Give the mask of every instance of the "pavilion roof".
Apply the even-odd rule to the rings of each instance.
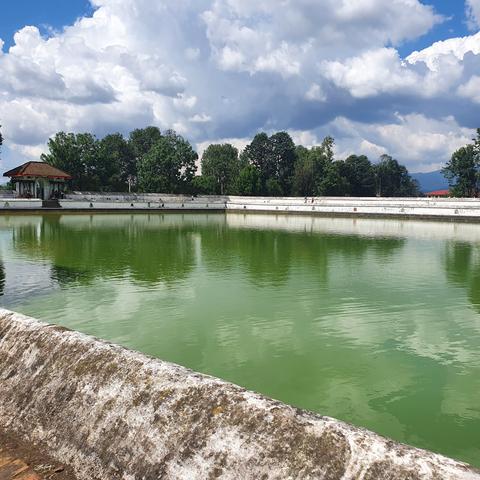
[[[55,179],[61,179],[68,180],[72,178],[70,175],[55,167],[43,162],[36,162],[32,161],[24,164],[4,173],[5,177],[17,178],[24,177],[31,177]]]

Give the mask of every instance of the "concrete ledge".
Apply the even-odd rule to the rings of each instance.
[[[6,198],[0,198],[0,210],[13,210],[38,209],[42,208],[42,200],[36,199],[28,199]]]
[[[339,421],[296,409],[220,380],[193,372],[179,366],[157,360],[81,334],[41,323],[33,319],[0,309],[0,424],[5,430],[47,447],[52,456],[72,467],[80,479],[205,479],[209,478],[242,479],[480,479],[480,473],[465,465],[432,453],[402,445]]]
[[[189,196],[154,194],[131,195],[123,194],[75,193],[59,201],[61,209],[45,209],[41,211],[60,211],[73,212],[77,211],[124,212],[171,211],[202,212],[206,211],[229,212],[244,212],[286,214],[301,214],[330,217],[391,218],[402,218],[437,219],[457,221],[480,222],[480,199],[468,199],[400,198],[359,198],[337,197],[281,197]],[[41,200],[16,200],[0,203],[0,213],[8,213],[14,211],[40,209]]]

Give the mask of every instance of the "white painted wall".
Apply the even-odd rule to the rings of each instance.
[[[358,216],[393,216],[441,218],[457,218],[480,219],[480,199],[400,198],[357,198],[335,197],[309,197],[305,198],[293,197],[273,197],[201,196],[196,197],[160,194],[145,194],[139,195],[119,194],[75,193],[60,201],[61,208],[68,210],[203,210],[235,212],[258,212],[308,214],[329,216],[340,215],[353,217]],[[40,200],[13,200],[4,201],[0,198],[0,208],[41,208]]]
[[[288,213],[305,213],[329,215],[368,216],[402,216],[425,217],[457,217],[480,218],[480,199],[439,199],[417,198],[336,198],[332,197],[302,198],[230,197],[227,203],[227,210],[242,211]]]
[[[6,198],[0,198],[0,210],[19,209],[19,210],[28,209],[38,209],[42,207],[42,200],[38,199],[28,199]]]

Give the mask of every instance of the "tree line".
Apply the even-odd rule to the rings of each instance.
[[[60,132],[48,141],[48,152],[41,155],[41,160],[70,174],[73,178],[70,185],[73,190],[116,192],[134,191],[149,192],[183,193],[190,189],[196,169],[196,161],[198,157],[189,142],[172,130],[161,133],[157,127],[148,127],[143,129],[137,129],[131,132],[128,138],[124,138],[120,133],[110,134],[99,140],[89,132],[79,134]]]
[[[123,192],[127,191],[196,194],[221,194],[262,196],[419,196],[418,184],[409,174],[406,168],[389,155],[383,155],[377,163],[373,163],[365,156],[350,155],[346,160],[335,160],[334,155],[334,138],[326,137],[320,145],[309,148],[295,144],[288,132],[278,132],[270,136],[263,132],[256,135],[241,153],[231,144],[212,144],[207,147],[201,158],[201,175],[197,170],[198,155],[187,140],[172,130],[162,132],[156,127],[151,126],[146,128],[133,130],[127,138],[117,132],[98,139],[88,132],[79,134],[60,132],[48,141],[48,152],[41,156],[42,160],[71,174],[73,178],[71,185],[72,190]]]
[[[309,148],[295,144],[287,132],[278,132],[270,136],[260,132],[241,153],[231,144],[212,144],[204,152],[201,161],[201,175],[196,175],[198,155],[187,140],[171,129],[162,133],[157,127],[150,127],[133,130],[126,139],[121,133],[110,134],[99,140],[89,132],[79,134],[60,132],[48,141],[48,152],[40,157],[44,161],[73,175],[71,186],[73,190],[183,193],[257,195],[276,196],[280,195],[315,196],[415,196],[420,194],[418,185],[405,168],[389,155],[382,155],[377,163],[373,163],[364,155],[352,155],[344,160],[335,160],[333,152],[334,142],[333,137],[326,137],[320,145]],[[472,142],[454,152],[442,172],[449,182],[451,197],[480,197],[480,127]],[[4,138],[0,131],[0,149]]]
[[[476,132],[476,137],[472,139],[472,142],[454,152],[450,160],[442,170],[443,175],[446,177],[449,183],[451,195],[455,197],[478,197],[480,193],[480,127]]]

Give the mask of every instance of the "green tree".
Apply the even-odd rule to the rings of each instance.
[[[288,132],[278,132],[270,137],[263,132],[256,135],[250,144],[246,146],[243,155],[247,161],[257,168],[260,181],[260,193],[266,195],[290,195],[292,190],[292,186],[294,179],[294,175],[296,156],[295,145]]]
[[[136,129],[131,132],[129,136],[129,143],[135,157],[139,160],[150,151],[150,150],[162,137],[160,129],[154,126],[150,126],[142,129]]]
[[[295,195],[306,196],[319,195],[320,185],[326,169],[327,162],[323,147],[318,146],[308,149],[302,146],[298,146],[296,150],[297,161],[296,159],[293,187],[293,191]]]
[[[297,147],[296,151],[297,159],[295,167],[294,184],[294,193],[301,196],[320,195],[345,195],[345,190],[347,186],[342,176],[340,165],[334,165],[334,141],[333,137],[327,136],[322,142],[320,146],[315,146],[309,149],[302,146]],[[339,182],[338,187],[335,182]]]
[[[254,165],[246,163],[240,171],[237,179],[235,183],[235,193],[246,196],[258,196],[261,192],[261,186],[260,175],[258,169]]]
[[[58,132],[53,138],[50,138],[47,144],[48,150],[49,152],[41,155],[41,160],[68,173],[73,176],[72,184],[72,188],[79,189],[81,181],[85,175],[85,169],[83,164],[82,164],[76,140],[76,135],[73,133]]]
[[[350,189],[350,185],[344,173],[344,161],[333,161],[326,164],[325,173],[318,186],[318,194],[324,196],[344,196],[349,194]]]
[[[267,196],[277,197],[282,196],[283,192],[282,186],[277,178],[273,177],[267,179],[265,190]]]
[[[324,156],[327,163],[332,163],[334,159],[334,151],[335,141],[333,137],[329,136],[328,136],[323,139],[320,149],[323,153]]]
[[[296,152],[295,145],[290,135],[286,132],[277,132],[269,138],[270,146],[270,150],[269,154],[272,158],[271,162],[275,167],[275,175],[274,179],[270,179],[268,191],[269,195],[282,195],[287,196],[292,193],[292,189],[294,177],[296,157]],[[273,187],[274,184],[279,186]]]
[[[344,175],[350,186],[349,195],[356,197],[370,197],[375,195],[375,172],[373,166],[367,157],[363,155],[359,156],[355,155],[351,155],[345,160],[343,169]]]
[[[119,132],[114,134],[110,134],[100,140],[97,163],[97,176],[99,179],[102,190],[123,192],[131,189],[132,185],[132,178],[136,176],[135,156],[130,145]]]
[[[314,166],[313,160],[310,155],[310,150],[301,145],[296,147],[296,154],[297,160],[296,160],[293,184],[293,194],[299,196],[308,196],[313,195],[316,183],[315,181]]]
[[[0,132],[0,153],[1,151],[1,147],[3,144],[3,137],[1,131]],[[1,130],[1,126],[0,124],[0,128]]]
[[[150,150],[162,137],[160,129],[154,126],[149,126],[145,128],[133,130],[129,135],[128,143],[133,155],[133,162],[128,166],[127,173],[127,180],[130,190],[137,184],[138,168],[141,161]]]
[[[399,164],[397,160],[388,155],[382,155],[380,158],[380,162],[374,166],[376,181],[377,196],[388,197],[412,197],[420,195],[418,184],[409,174],[405,166]]]
[[[454,152],[450,160],[443,169],[442,172],[447,179],[451,188],[452,194],[456,197],[474,197],[478,196],[479,190],[479,177],[480,155],[479,151],[480,145],[480,129],[478,132],[478,138],[474,140],[474,144],[467,145]]]
[[[97,174],[96,162],[98,154],[98,141],[94,136],[88,133],[77,134],[71,133],[60,132],[48,141],[48,153],[41,155],[41,160],[68,173],[73,177],[71,185],[74,190],[86,190],[97,189],[99,186],[99,180]]]
[[[192,181],[192,187],[193,193],[197,194],[206,195],[213,195],[217,193],[217,185],[214,178],[209,176],[199,175],[201,176],[195,176]]]
[[[251,143],[245,147],[243,156],[257,169],[260,182],[260,189],[262,194],[267,194],[267,189],[266,184],[268,179],[276,175],[276,167],[274,163],[272,155],[270,155],[271,146],[269,137],[266,133],[262,132],[255,136]],[[252,172],[248,172],[249,175]]]
[[[81,179],[82,183],[81,186],[82,190],[91,190],[95,191],[100,190],[102,186],[101,179],[99,175],[98,163],[99,143],[95,136],[89,133],[81,133],[76,135],[76,141],[77,149],[81,164],[83,168],[84,174]]]
[[[195,161],[199,158],[188,141],[173,131],[167,131],[143,157],[140,161],[138,168],[138,183],[141,191],[145,192],[168,193],[183,193],[191,190],[191,183],[194,177],[196,169]]]
[[[231,193],[232,189],[232,184],[239,172],[240,167],[238,155],[238,150],[230,144],[211,144],[205,151],[202,157],[202,176],[211,178],[216,187],[212,193],[220,194]]]
[[[332,136],[328,136],[323,139],[321,146],[312,148],[312,155],[316,155],[317,159],[317,163],[321,168],[321,173],[316,174],[314,195],[343,196],[348,192],[348,185],[345,179],[342,175],[342,165],[334,161],[334,148],[335,142]]]

